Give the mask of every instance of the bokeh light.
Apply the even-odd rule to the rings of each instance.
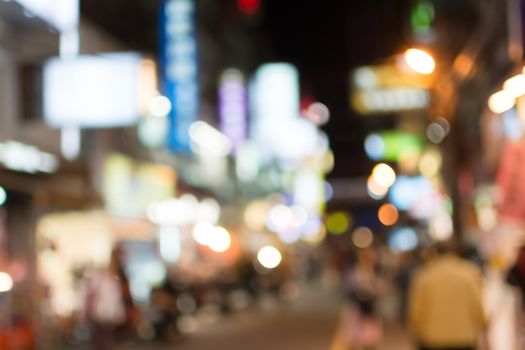
[[[260,264],[264,267],[268,269],[272,269],[276,268],[280,264],[282,260],[282,256],[279,250],[272,246],[263,246],[259,251],[257,255],[257,259]]]
[[[170,101],[167,97],[159,95],[153,98],[150,104],[149,109],[150,114],[155,117],[163,117],[167,116],[170,112],[172,108],[171,102]]]
[[[379,79],[377,75],[374,70],[368,67],[362,67],[357,69],[354,73],[354,84],[361,89],[371,89],[377,86],[379,82]]]
[[[409,227],[398,228],[393,230],[390,235],[388,242],[390,247],[393,251],[400,252],[408,251],[412,250],[416,248],[418,244],[418,234],[413,228]]]
[[[200,244],[205,246],[208,245],[211,240],[210,237],[214,236],[215,230],[215,226],[207,222],[203,222],[196,224],[193,229],[192,235],[195,241]]]
[[[296,228],[300,228],[307,224],[308,218],[308,212],[303,206],[299,205],[294,205],[290,208],[292,212],[292,226]]]
[[[389,197],[390,202],[399,210],[408,210],[414,206],[417,202],[423,198],[428,198],[433,192],[433,187],[431,182],[426,178],[422,176],[409,177],[407,176],[400,176],[390,190]]]
[[[315,124],[320,126],[326,124],[329,120],[330,116],[330,112],[327,106],[319,102],[315,102],[310,105],[306,111],[305,116],[311,121]]]
[[[406,150],[400,157],[398,161],[398,167],[400,172],[410,174],[415,173],[417,170],[419,161],[421,154],[421,150],[412,149],[410,150]]]
[[[7,194],[6,190],[2,187],[0,187],[0,206],[5,204],[7,200]]]
[[[294,217],[294,215],[290,207],[283,204],[280,204],[273,207],[270,211],[268,215],[267,222],[267,227],[272,230],[277,231],[281,231],[292,225]]]
[[[512,96],[512,97],[517,98],[522,96],[525,95],[525,76],[521,74],[512,77],[506,80],[503,85],[503,90]]]
[[[230,139],[218,130],[203,121],[197,121],[192,123],[189,129],[189,132],[191,140],[191,148],[196,153],[212,155],[219,157],[224,157],[228,155],[232,149],[233,145]]]
[[[197,221],[202,222],[207,222],[215,225],[218,221],[220,216],[220,205],[215,199],[211,198],[204,198],[199,204],[197,212]]]
[[[443,211],[437,215],[430,221],[429,234],[434,240],[441,241],[447,240],[452,237],[453,233],[453,226],[452,217],[447,212]]]
[[[269,209],[269,207],[267,203],[263,201],[252,201],[246,208],[244,212],[244,221],[247,227],[252,230],[259,231],[264,229],[266,224],[267,216]]]
[[[358,227],[353,231],[352,236],[352,241],[355,246],[359,248],[367,248],[371,246],[374,240],[372,231],[368,228],[366,227]]]
[[[438,117],[433,121],[435,122],[442,126],[442,127],[444,130],[446,135],[450,134],[451,126],[448,120],[443,117]]]
[[[385,143],[383,139],[380,135],[376,134],[371,134],[365,139],[364,148],[365,146],[365,151],[368,157],[373,160],[377,160],[382,159],[385,153]]]
[[[351,219],[349,214],[341,211],[337,211],[328,215],[326,219],[326,226],[328,231],[333,234],[342,234],[346,232],[349,228],[351,223]]]
[[[433,57],[427,52],[420,49],[411,48],[406,51],[404,57],[406,64],[414,71],[418,73],[427,75],[432,73],[435,69],[435,62]]]
[[[495,93],[490,96],[488,101],[488,105],[491,111],[496,114],[500,114],[505,112],[509,110],[514,107],[515,103],[515,98],[506,91],[502,90]]]
[[[422,175],[426,177],[431,178],[435,176],[440,172],[442,165],[442,157],[438,150],[430,149],[425,152],[420,159],[418,167],[419,171]]]
[[[158,239],[159,251],[160,255],[165,262],[170,263],[176,263],[180,259],[182,246],[181,245],[181,237],[180,232],[178,228],[173,226],[161,226],[159,229]]]
[[[325,182],[325,199],[327,202],[331,200],[333,198],[334,192],[333,186],[328,182]]]
[[[396,175],[394,170],[388,165],[384,163],[380,163],[375,166],[372,172],[372,178],[375,183],[384,188],[388,188],[393,185],[396,180]]]
[[[379,208],[378,215],[378,217],[381,223],[386,226],[391,226],[397,223],[397,222],[399,218],[399,213],[395,206],[391,204],[388,203],[383,205]]]
[[[148,148],[153,149],[162,147],[165,143],[167,134],[168,120],[167,118],[142,118],[139,122],[137,129],[137,135],[141,143]],[[66,144],[64,146],[64,150],[70,145]],[[70,141],[64,141],[68,143]]]
[[[371,175],[368,179],[367,184],[367,190],[370,197],[376,200],[379,200],[385,197],[388,192],[389,188],[381,186],[375,182],[372,176]]]
[[[13,287],[13,280],[11,276],[8,273],[4,272],[0,272],[0,292],[6,292],[10,291]]]
[[[427,137],[432,143],[437,144],[441,143],[445,138],[447,135],[447,133],[445,129],[440,123],[436,122],[432,122],[427,126],[426,133]]]
[[[308,222],[305,226],[302,239],[307,242],[314,245],[322,242],[326,238],[327,230],[325,225],[318,216],[313,218],[310,218]]]
[[[232,241],[230,233],[223,227],[215,227],[213,234],[209,238],[208,246],[213,252],[221,253],[225,252],[230,248]]]

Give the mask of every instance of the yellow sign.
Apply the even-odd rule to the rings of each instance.
[[[362,114],[376,114],[410,110],[419,110],[428,107],[430,100],[428,90],[432,82],[430,76],[416,73],[408,70],[403,70],[394,64],[384,64],[386,65],[370,66],[361,67],[354,71],[352,78],[352,89],[351,102],[356,111]]]
[[[174,170],[168,166],[150,163],[143,163],[137,162],[127,156],[118,154],[113,154],[107,157],[104,168],[104,195],[106,206],[110,213],[120,215],[139,217],[143,217],[146,213],[147,208],[151,203],[160,201],[164,199],[172,197],[175,193],[175,189],[177,176]]]

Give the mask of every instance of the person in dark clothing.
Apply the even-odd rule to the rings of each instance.
[[[400,317],[403,322],[406,322],[407,318],[408,301],[408,297],[410,286],[412,279],[416,272],[421,266],[421,261],[416,251],[409,251],[403,253],[400,258],[401,260],[401,264],[399,270],[395,279],[399,292],[399,300],[400,304],[399,307]]]
[[[525,308],[525,245],[519,249],[518,256],[516,262],[512,265],[507,274],[507,278],[506,279],[508,284],[512,286],[517,287],[520,292],[522,299],[522,307]]]

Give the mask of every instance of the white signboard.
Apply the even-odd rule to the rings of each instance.
[[[141,113],[140,95],[141,87],[141,65],[142,61],[140,55],[129,53],[120,53],[96,56],[82,56],[72,59],[53,59],[47,62],[44,69],[44,116],[47,123],[53,127],[75,126],[89,128],[116,127],[133,125],[137,122]]]

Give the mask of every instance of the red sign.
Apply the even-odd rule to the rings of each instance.
[[[505,145],[502,154],[500,162],[496,181],[499,191],[500,196],[499,207],[499,211],[502,216],[515,219],[525,219],[525,141],[519,141],[515,142],[510,142]]]
[[[241,12],[245,14],[246,15],[252,15],[256,13],[259,9],[260,5],[260,0],[238,0],[238,6]]]

